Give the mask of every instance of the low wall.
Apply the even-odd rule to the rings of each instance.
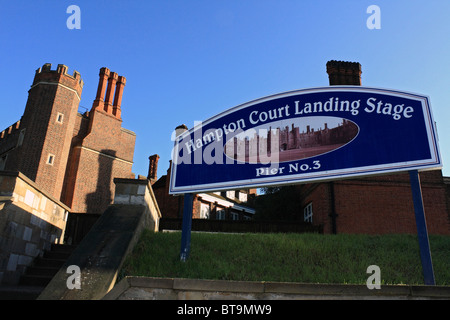
[[[31,263],[36,256],[42,255],[44,250],[49,249],[52,243],[62,243],[66,224],[67,214],[70,209],[59,201],[53,198],[50,194],[38,187],[35,183],[19,172],[0,171],[0,283],[13,285],[17,284],[26,267]]]
[[[313,284],[294,283],[235,281],[164,278],[138,277],[125,277],[102,299],[109,300],[258,300],[327,299],[353,300],[370,299],[390,299],[394,300],[413,299],[450,299],[450,286],[421,286],[399,285],[381,285],[381,289],[375,289],[369,290],[366,285]]]
[[[159,228],[159,222],[162,216],[155,196],[151,185],[147,179],[133,179],[115,178],[114,183],[116,184],[114,200],[114,204],[135,205],[143,205],[147,207],[148,214],[150,215],[152,224],[149,229],[157,232]]]
[[[192,231],[222,232],[243,233],[322,233],[322,227],[299,221],[270,221],[248,220],[223,220],[201,219],[192,219]],[[168,230],[182,230],[182,218],[160,218],[160,224],[159,231]]]

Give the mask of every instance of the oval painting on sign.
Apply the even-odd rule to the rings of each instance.
[[[278,162],[282,162],[298,160],[316,156],[336,150],[351,142],[359,134],[359,127],[353,122],[347,119],[332,117],[314,116],[316,117],[303,117],[276,121],[252,128],[238,134],[226,142],[225,149],[225,155],[239,162],[254,163],[266,163],[269,158],[273,162],[278,158]]]

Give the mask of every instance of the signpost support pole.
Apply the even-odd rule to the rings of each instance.
[[[424,277],[424,281],[426,285],[435,285],[435,281],[430,248],[428,235],[425,216],[423,201],[419,177],[418,170],[412,170],[408,173],[410,174],[410,178],[412,194],[414,206],[416,224],[418,236],[423,273]]]
[[[191,235],[192,220],[193,204],[193,193],[184,194],[184,205],[183,209],[182,228],[181,246],[180,253],[180,260],[184,262],[188,259],[190,251]]]

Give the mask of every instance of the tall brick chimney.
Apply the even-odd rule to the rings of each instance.
[[[108,113],[112,114],[113,95],[114,95],[117,79],[118,81],[118,74],[115,72],[111,72],[109,78],[108,77],[108,82],[105,99],[105,103],[104,110]]]
[[[361,86],[361,64],[357,62],[351,62],[331,60],[327,62],[326,66],[329,77],[329,82],[330,86],[337,85],[346,85]],[[336,234],[337,219],[338,215],[336,214],[335,207],[335,190],[334,181],[329,182],[330,191],[331,213],[330,212],[332,234]]]
[[[119,76],[116,72],[112,72],[107,68],[104,67],[100,69],[99,77],[99,82],[96,97],[93,104],[93,109],[100,110],[112,115],[114,115],[117,119],[121,120],[121,103],[123,94],[123,90],[126,83],[126,78],[123,76]]]
[[[119,76],[116,85],[115,95],[114,99],[113,108],[113,115],[120,119],[121,117],[121,104],[123,92],[124,87],[126,83],[126,78],[122,76]]]
[[[360,63],[356,62],[351,62],[331,60],[327,62],[326,66],[329,77],[329,85],[350,85],[361,86],[361,67]]]
[[[159,155],[155,154],[149,157],[149,167],[148,174],[147,178],[150,182],[152,184],[157,181],[157,169],[159,158],[160,158]]]
[[[100,69],[99,78],[100,76],[99,81],[97,93],[96,97],[93,104],[93,107],[102,110],[104,110],[104,98],[108,79],[110,74],[110,70],[104,67]]]

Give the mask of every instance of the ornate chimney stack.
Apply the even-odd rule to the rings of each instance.
[[[159,155],[155,154],[149,157],[150,162],[149,165],[148,177],[147,178],[150,182],[152,184],[157,181],[157,169],[159,158],[160,158]]]
[[[105,111],[110,114],[114,113],[113,112],[112,108],[113,100],[114,92],[115,94],[116,83],[118,79],[118,74],[115,72],[111,72],[109,77],[108,80],[108,84],[106,92],[105,101],[104,111]]]
[[[99,78],[100,76],[98,87],[97,94],[93,104],[93,108],[97,108],[101,110],[104,110],[104,98],[108,79],[110,74],[110,69],[104,67],[100,69]]]
[[[356,62],[352,62],[338,61],[332,60],[327,62],[326,66],[327,68],[327,72],[329,76],[329,85],[350,85],[361,86],[361,67],[360,63]]]
[[[116,85],[113,107],[113,115],[115,115],[119,120],[121,117],[121,104],[123,92],[124,87],[126,83],[126,78],[122,76],[119,76]]]
[[[119,120],[121,120],[121,103],[123,94],[123,90],[126,83],[126,78],[123,76],[119,76],[116,72],[112,72],[107,68],[104,67],[100,69],[99,77],[99,82],[96,97],[93,104],[93,109],[105,112],[113,116]]]

